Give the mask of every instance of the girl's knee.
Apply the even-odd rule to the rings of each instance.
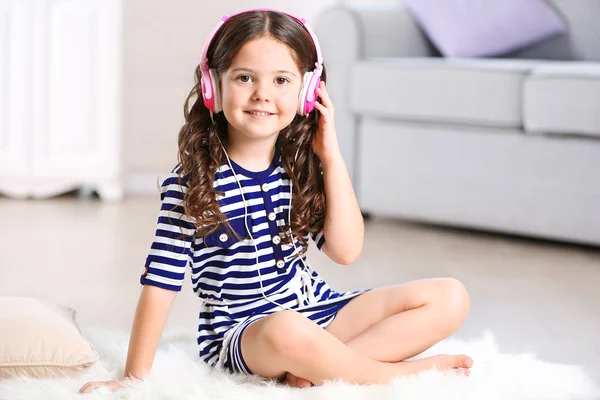
[[[466,319],[470,311],[470,296],[465,286],[458,280],[451,278],[442,279],[440,292],[439,305],[443,311],[445,320],[448,321],[449,328],[453,332],[459,329]]]
[[[269,316],[269,320],[265,322],[261,331],[261,338],[268,347],[274,352],[287,358],[302,358],[311,357],[315,352],[314,330],[311,321],[295,311],[285,310],[276,313]]]

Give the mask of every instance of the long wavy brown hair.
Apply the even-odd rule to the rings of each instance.
[[[224,225],[232,231],[219,207],[217,197],[219,193],[213,187],[216,169],[227,162],[220,144],[227,145],[227,121],[221,111],[211,119],[210,112],[203,103],[201,87],[201,71],[199,65],[195,71],[195,84],[186,100],[184,107],[185,123],[179,133],[178,160],[181,166],[180,177],[185,179],[188,189],[183,199],[184,212],[196,226],[196,236],[204,236],[217,230]],[[300,240],[306,249],[306,241],[303,236],[309,233],[315,233],[323,229],[325,214],[325,196],[321,161],[312,149],[312,139],[318,125],[318,113],[315,109],[306,117],[297,115],[290,125],[280,131],[276,144],[283,166],[290,177],[293,185],[293,204],[291,217],[291,229],[294,236]],[[317,61],[317,53],[310,35],[300,22],[285,14],[274,11],[252,11],[234,16],[227,20],[216,33],[207,51],[208,66],[220,76],[230,67],[235,56],[246,42],[269,36],[288,46],[301,74],[313,70]],[[321,79],[327,81],[324,67]],[[290,238],[284,234],[283,239],[289,242]],[[293,160],[299,148],[297,160]],[[290,228],[288,223],[285,232]]]

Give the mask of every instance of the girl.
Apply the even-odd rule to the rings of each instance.
[[[468,356],[441,355],[415,361],[402,361],[418,354],[459,329],[469,312],[469,297],[463,285],[452,279],[425,280],[371,290],[342,293],[333,291],[308,264],[305,254],[310,237],[333,261],[349,265],[358,257],[363,245],[363,221],[337,141],[333,106],[325,87],[326,76],[317,39],[303,20],[273,10],[250,10],[222,20],[205,43],[201,64],[196,71],[196,84],[185,104],[186,122],[179,134],[179,163],[162,185],[162,204],[155,238],[140,281],[144,285],[135,315],[123,381],[89,382],[80,391],[86,393],[102,385],[114,390],[122,386],[125,379],[143,379],[150,371],[155,353],[172,302],[183,281],[185,269],[190,264],[194,290],[202,300],[198,333],[199,356],[206,362],[233,372],[279,379],[292,386],[303,387],[338,379],[361,384],[386,383],[392,378],[436,367],[466,374],[473,363]]]

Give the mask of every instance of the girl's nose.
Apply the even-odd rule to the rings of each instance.
[[[266,84],[258,84],[255,86],[255,90],[252,97],[254,101],[270,101],[271,97],[271,95],[268,88]]]

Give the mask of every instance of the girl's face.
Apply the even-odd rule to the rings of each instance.
[[[292,56],[291,49],[286,45],[270,37],[263,37],[246,43],[234,57],[231,67],[221,77],[221,87],[223,111],[228,123],[228,136],[234,135],[237,140],[276,138],[279,132],[290,124],[295,118],[302,81],[302,75]]]

